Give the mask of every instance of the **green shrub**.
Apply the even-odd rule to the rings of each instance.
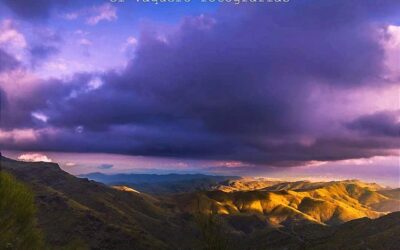
[[[203,245],[202,249],[209,250],[224,250],[229,249],[228,244],[227,238],[225,237],[225,233],[222,226],[222,221],[217,215],[211,214],[203,214],[199,213],[195,215],[195,221],[200,231],[202,238]]]
[[[32,192],[24,185],[11,176],[11,175],[4,172],[0,172],[0,249],[30,249],[34,250],[39,249],[43,249],[43,241],[40,232],[37,228],[35,214],[35,206]]]

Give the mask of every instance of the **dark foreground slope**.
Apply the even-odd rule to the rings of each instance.
[[[129,249],[175,249],[179,246],[195,243],[195,239],[191,236],[191,229],[188,223],[184,223],[167,209],[161,208],[158,201],[146,195],[133,192],[123,192],[93,181],[77,178],[61,170],[57,164],[49,163],[25,163],[9,160],[2,158],[2,169],[12,174],[19,180],[27,184],[34,191],[37,208],[39,226],[43,231],[47,243],[53,247],[69,246],[73,248]]]
[[[400,240],[400,212],[395,212],[374,220],[363,218],[351,221],[343,224],[333,229],[329,235],[326,238],[315,240],[310,248],[311,249],[346,249],[350,250],[357,249],[374,249],[391,250],[400,249],[399,238]]]
[[[61,170],[56,163],[25,163],[2,158],[2,169],[33,190],[37,211],[37,222],[50,249],[204,249],[376,249],[399,249],[397,241],[400,237],[400,213],[396,212],[374,219],[361,218],[341,224],[335,223],[328,225],[331,220],[320,220],[325,212],[335,211],[343,218],[342,207],[352,212],[357,211],[367,212],[377,202],[397,199],[396,191],[378,191],[387,198],[377,195],[373,190],[354,187],[353,183],[336,183],[310,188],[308,184],[302,185],[302,189],[291,190],[285,187],[272,187],[273,191],[263,189],[246,192],[199,191],[187,194],[154,197],[128,188],[120,187],[116,189],[97,182],[75,177]],[[275,218],[278,224],[271,223],[271,218]],[[197,209],[206,207],[206,213]]]
[[[309,224],[293,226],[272,230],[260,230],[241,239],[236,239],[233,245],[237,246],[237,249],[260,250],[270,249],[311,250],[400,250],[400,245],[397,243],[400,238],[400,212],[394,212],[376,219],[363,218],[347,222],[337,226],[326,226],[315,224]]]

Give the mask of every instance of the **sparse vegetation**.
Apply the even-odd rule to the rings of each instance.
[[[35,213],[36,211],[32,192],[24,185],[20,183],[13,177],[11,175],[4,172],[0,172],[0,249],[43,249],[43,243],[41,234],[37,227]]]

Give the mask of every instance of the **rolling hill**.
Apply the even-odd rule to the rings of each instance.
[[[239,179],[231,179],[221,182],[217,185],[213,187],[214,190],[218,190],[226,192],[245,191],[257,190],[272,186],[283,182],[284,181],[275,180],[271,180],[263,178],[243,178]]]
[[[400,210],[400,199],[393,190],[384,190],[376,184],[369,184],[354,180],[343,181],[321,182],[314,183],[306,181],[292,182],[283,182],[256,190],[244,191],[226,192],[219,190],[206,191],[178,196],[179,202],[183,211],[207,213],[212,213],[224,215],[237,215],[239,214],[250,215],[256,214],[274,225],[282,225],[295,222],[306,222],[333,225],[364,217],[376,218],[386,213]]]

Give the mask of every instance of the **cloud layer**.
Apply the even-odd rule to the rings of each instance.
[[[44,79],[31,75],[19,66],[17,60],[5,52],[0,61],[1,84],[3,109],[2,130],[0,145],[9,149],[97,152],[235,161],[265,165],[301,165],[311,161],[327,161],[387,155],[392,155],[399,146],[399,105],[393,102],[373,110],[348,97],[362,94],[363,101],[381,103],[381,99],[363,93],[377,92],[390,93],[385,89],[392,89],[399,85],[398,75],[394,74],[392,65],[388,65],[387,46],[395,34],[388,28],[399,13],[399,1],[389,1],[384,5],[358,1],[322,1],[317,4],[309,2],[286,5],[273,5],[263,8],[245,6],[240,8],[223,7],[214,14],[186,17],[178,24],[163,30],[158,25],[146,24],[135,41],[134,54],[125,68],[115,71],[78,73],[66,79]],[[54,50],[44,45],[31,50],[32,56],[44,59]],[[34,140],[16,140],[17,133],[32,131]],[[16,5],[7,2],[20,16]],[[25,89],[19,92],[12,82]],[[37,16],[46,16],[45,12]]]

